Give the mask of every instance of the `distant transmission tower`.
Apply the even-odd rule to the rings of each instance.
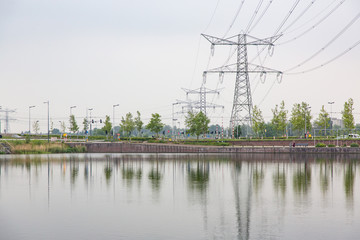
[[[5,126],[4,131],[5,133],[9,133],[10,131],[10,126],[9,121],[13,120],[17,120],[15,119],[13,119],[9,117],[9,113],[13,113],[16,111],[14,110],[4,109],[0,109],[0,112],[4,112],[5,114],[5,119],[2,120],[5,120]],[[1,128],[0,130],[1,132]]]
[[[220,94],[220,91],[218,90],[212,90],[205,87],[204,82],[199,89],[194,89],[194,90],[182,88],[186,93],[187,97],[187,100],[189,100],[188,98],[189,94],[199,95],[199,101],[192,105],[190,105],[190,106],[198,109],[206,115],[206,109],[209,108],[214,108],[212,109],[220,108],[224,108],[224,106],[214,104],[210,103],[207,103],[206,99],[206,95],[209,94]]]
[[[260,73],[264,78],[267,73],[276,73],[278,78],[282,78],[282,72],[261,66],[248,63],[248,58],[247,47],[251,45],[258,45],[269,46],[269,54],[273,49],[274,45],[273,43],[281,36],[276,36],[264,39],[258,39],[245,34],[239,34],[229,38],[224,39],[203,34],[201,35],[211,43],[212,52],[215,45],[219,45],[236,46],[237,50],[237,61],[236,63],[205,71],[204,72],[204,81],[205,81],[207,73],[218,73],[221,79],[225,73],[236,73],[236,77],[234,94],[232,111],[230,121],[230,127],[233,128],[238,125],[248,123],[251,127],[252,123],[252,100],[249,77],[249,73]]]

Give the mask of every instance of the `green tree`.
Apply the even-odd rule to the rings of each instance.
[[[146,126],[146,129],[150,129],[149,130],[156,133],[158,137],[160,131],[161,131],[164,126],[164,125],[161,121],[161,117],[158,113],[154,113],[153,115],[152,113],[152,117],[149,122]]]
[[[257,134],[255,135],[259,136],[259,133],[263,133],[265,128],[264,127],[265,125],[264,118],[263,118],[261,110],[255,105],[253,108],[252,125],[253,131]]]
[[[308,104],[304,102],[300,103],[302,104],[294,104],[292,110],[291,117],[290,121],[292,125],[294,130],[296,130],[300,132],[302,132],[303,129],[305,129],[305,117],[306,119],[306,129],[307,131],[311,130],[312,126],[311,125],[311,120],[312,118],[310,108]]]
[[[283,100],[280,105],[280,110],[278,110],[278,105],[275,106],[275,109],[272,109],[273,115],[271,122],[275,127],[276,131],[279,132],[284,133],[286,129],[287,123],[287,115],[288,111],[286,110],[285,109],[285,104]]]
[[[323,104],[321,109],[317,120],[315,120],[315,124],[319,127],[321,128],[328,129],[330,128],[330,120],[329,113],[327,113],[324,107],[324,105]]]
[[[185,124],[189,129],[188,128],[188,133],[196,135],[198,140],[200,134],[204,134],[208,132],[208,131],[210,120],[203,112],[200,112],[196,114],[192,112],[188,112],[188,114],[185,119]]]
[[[111,134],[112,124],[110,118],[107,114],[106,116],[103,128],[102,129],[105,133],[107,135],[107,139],[110,134]]]
[[[355,125],[353,113],[354,108],[353,107],[353,100],[351,97],[347,102],[346,101],[344,105],[344,109],[342,112],[342,119],[344,123],[344,127],[348,129],[354,129]]]
[[[70,115],[70,121],[69,119],[70,125],[69,130],[74,133],[76,133],[79,129],[79,127],[78,126],[74,115]]]
[[[120,125],[121,129],[125,132],[126,132],[128,137],[131,137],[131,132],[135,129],[135,125],[132,114],[130,112],[126,114],[125,118],[125,120],[123,116]]]
[[[87,118],[84,118],[83,121],[83,129],[84,133],[87,133],[87,131],[89,128],[89,122]]]
[[[242,132],[241,126],[239,124],[238,126],[234,128],[234,137],[237,139],[241,136]]]
[[[138,136],[139,134],[140,136],[141,132],[143,126],[143,122],[141,120],[141,115],[139,111],[137,111],[137,117],[135,117],[134,122],[135,122],[135,126],[138,132]]]

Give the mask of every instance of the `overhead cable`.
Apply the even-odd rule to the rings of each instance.
[[[354,44],[343,52],[331,59],[315,67],[302,71],[298,72],[286,73],[284,74],[291,75],[302,74],[313,71],[325,66],[325,65],[329,64],[334,61],[341,57],[353,49],[360,44],[360,40]]]
[[[358,19],[360,16],[360,12],[340,31],[340,32],[326,44],[326,45],[316,52],[311,56],[302,62],[295,66],[286,70],[285,72],[288,72],[293,70],[301,66],[311,60],[315,57],[320,53],[323,51],[335,41],[344,33],[345,33],[347,29],[351,27]]]
[[[242,0],[238,9],[237,10],[235,15],[228,29],[223,36],[223,38],[225,38],[231,29],[237,18],[242,8],[245,1],[246,0]]]
[[[253,15],[252,16],[252,17],[249,22],[246,28],[245,33],[248,33],[248,31],[254,20],[264,0],[260,0],[255,10]]]
[[[293,38],[289,40],[276,44],[277,45],[281,45],[286,44],[293,41],[298,39],[303,36],[309,32],[314,29],[324,21],[334,12],[346,1],[344,0],[343,0],[338,4],[327,14],[316,23],[306,30],[300,34]]]

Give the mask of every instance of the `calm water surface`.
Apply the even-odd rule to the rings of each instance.
[[[160,155],[152,154],[136,155],[114,154],[78,154],[74,155],[50,155],[0,156],[0,240],[37,239],[212,239],[360,239],[360,184],[359,156],[263,155],[182,155],[172,154]]]

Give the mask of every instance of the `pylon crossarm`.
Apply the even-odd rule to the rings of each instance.
[[[201,34],[204,38],[208,40],[212,45],[238,45],[238,42],[237,41],[233,41],[228,39],[224,39],[208,35],[204,34]]]

